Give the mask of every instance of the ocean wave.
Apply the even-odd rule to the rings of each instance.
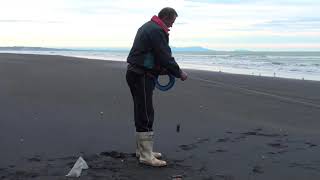
[[[284,65],[286,63],[276,62],[271,62],[271,64],[276,65]]]
[[[232,72],[241,73],[250,75],[255,74],[268,74],[272,76],[276,73],[280,76],[279,74],[285,74],[286,77],[297,78],[305,77],[307,79],[320,80],[320,56],[310,56],[306,53],[300,56],[290,56],[286,54],[282,56],[266,55],[258,55],[255,53],[250,54],[249,52],[245,54],[230,53],[226,52],[226,54],[174,54],[175,59],[177,62],[196,69],[202,69],[215,71]],[[27,53],[36,54],[59,55],[97,59],[104,60],[114,60],[125,61],[129,52],[98,51],[40,51],[16,51],[10,53]],[[270,54],[274,54],[271,51]]]

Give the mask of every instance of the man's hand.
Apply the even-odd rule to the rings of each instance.
[[[188,75],[187,74],[186,72],[182,71],[181,72],[181,78],[179,78],[183,81],[185,81],[186,80]]]

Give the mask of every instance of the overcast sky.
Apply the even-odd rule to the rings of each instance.
[[[175,47],[188,46],[200,46],[212,49],[221,50],[245,49],[252,50],[320,50],[320,0],[234,0],[0,0],[0,46],[31,46],[54,47],[122,47],[129,48],[132,44],[137,29],[145,22],[158,13],[161,8],[168,6],[175,8],[179,15],[170,32],[170,45]]]

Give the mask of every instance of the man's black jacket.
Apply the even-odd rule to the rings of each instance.
[[[128,66],[131,68],[141,69],[141,70],[150,72],[153,74],[158,75],[164,69],[169,73],[173,75],[178,78],[182,77],[181,76],[181,71],[178,65],[172,56],[171,48],[169,46],[169,38],[167,33],[158,25],[154,21],[149,21],[139,28],[134,40],[134,42],[127,59],[127,61],[130,65]]]

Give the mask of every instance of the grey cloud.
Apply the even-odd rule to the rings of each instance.
[[[320,3],[315,0],[258,0],[260,1],[254,0],[188,0],[186,1],[193,2],[207,3],[218,4],[238,4],[255,3],[259,3],[276,4],[289,4],[293,5],[310,4],[318,4]]]
[[[181,25],[185,25],[190,23],[184,22],[177,22],[174,24]]]
[[[291,30],[289,29],[296,30],[320,30],[320,18],[316,17],[309,17],[305,18],[299,18],[284,20],[275,20],[268,22],[260,24],[257,24],[253,27],[260,29],[286,29]]]
[[[254,0],[188,0],[186,1],[193,2],[208,3],[219,4],[224,3],[222,4],[226,4],[241,3],[254,2]]]

